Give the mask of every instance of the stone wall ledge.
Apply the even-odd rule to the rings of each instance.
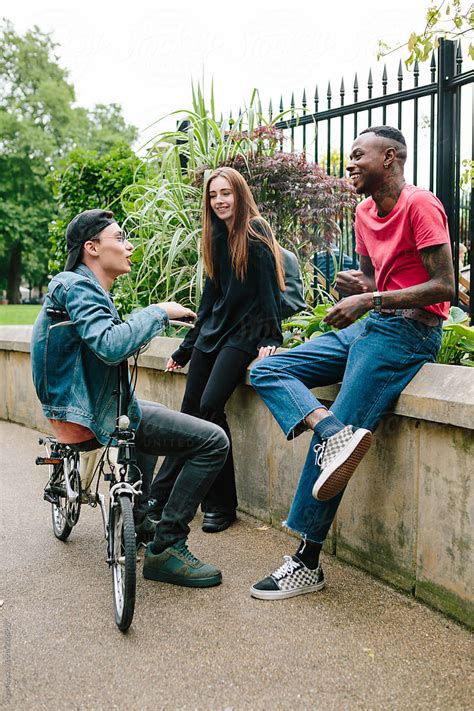
[[[474,369],[451,365],[427,364],[420,369],[415,377],[402,393],[393,410],[393,414],[399,415],[415,419],[447,424],[468,429],[474,429]],[[153,370],[164,371],[170,355],[179,345],[181,339],[159,337],[152,340],[139,359],[139,366]],[[32,326],[0,326],[0,350],[29,352]],[[314,389],[315,393],[320,400],[333,402],[339,390],[338,384]],[[187,373],[187,366],[185,368],[169,377]],[[246,376],[246,384],[249,384],[249,369]]]
[[[346,490],[324,549],[413,595],[474,628],[474,520],[474,487],[471,473],[474,454],[474,369],[463,367],[426,364],[401,395],[392,412],[385,416],[376,431],[373,445]],[[226,409],[233,440],[239,509],[278,527],[287,516],[311,440],[309,431],[288,443],[268,409],[248,383],[248,372],[246,385],[237,386]],[[23,424],[43,432],[50,428],[35,394],[31,377],[30,344],[32,326],[0,326],[0,418]],[[184,392],[187,367],[173,375],[163,373],[168,359],[179,343],[178,339],[156,338],[139,358],[137,396],[179,410]],[[339,392],[337,385],[314,390],[320,399],[331,403]]]

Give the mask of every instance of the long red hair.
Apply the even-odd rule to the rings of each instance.
[[[284,272],[281,251],[269,224],[261,216],[247,182],[239,172],[230,167],[222,167],[212,172],[206,183],[205,188],[203,207],[203,227],[202,252],[205,268],[210,278],[214,278],[215,272],[213,261],[212,241],[214,228],[221,221],[214,212],[210,204],[210,187],[213,180],[220,176],[227,180],[234,194],[234,216],[233,223],[229,232],[229,250],[232,266],[239,280],[244,281],[247,272],[249,247],[249,236],[261,240],[271,251],[275,260],[276,274],[280,290],[285,291]],[[256,229],[255,223],[260,226],[262,231]]]

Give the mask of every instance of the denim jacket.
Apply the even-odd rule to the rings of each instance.
[[[149,306],[122,322],[110,296],[102,287],[94,273],[81,263],[74,271],[58,273],[50,282],[44,304],[33,327],[31,349],[31,358],[34,384],[46,418],[65,420],[88,427],[102,444],[107,443],[116,427],[119,364],[128,358],[166,327],[168,320],[166,312],[156,305]],[[128,413],[133,429],[137,428],[141,418],[140,406],[132,393]],[[66,312],[63,316],[52,314],[51,309]]]

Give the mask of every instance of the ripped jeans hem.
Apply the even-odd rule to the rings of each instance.
[[[323,541],[316,541],[308,538],[307,534],[301,532],[289,526],[287,520],[283,520],[281,526],[287,531],[298,536],[303,540],[306,542],[306,541],[310,541],[312,543],[316,543],[320,545],[321,545],[325,542]]]

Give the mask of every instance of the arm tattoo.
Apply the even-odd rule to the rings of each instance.
[[[384,292],[382,302],[385,308],[414,308],[451,300],[454,292],[454,273],[449,244],[440,244],[421,249],[419,253],[429,277],[428,281],[414,286],[394,291]]]
[[[437,279],[445,281],[448,283],[453,279],[453,268],[450,253],[446,245],[434,245],[420,250],[420,254],[423,264],[431,279]]]

